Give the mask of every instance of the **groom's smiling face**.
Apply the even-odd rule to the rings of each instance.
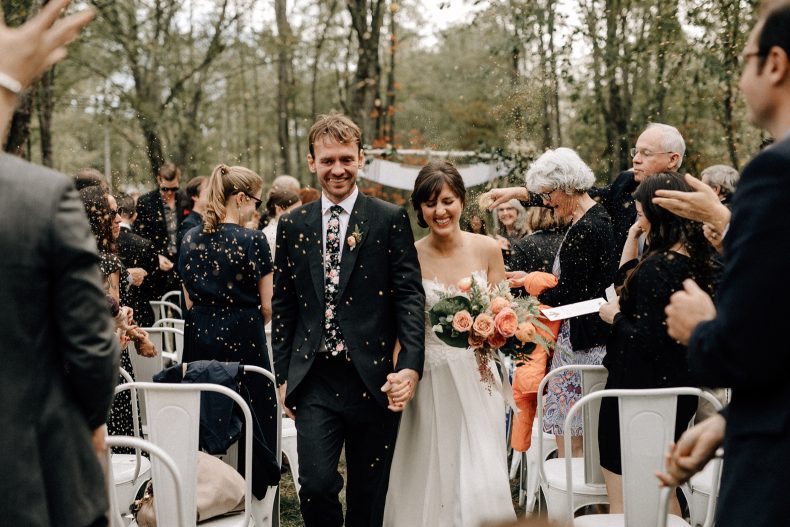
[[[309,169],[316,175],[325,195],[334,203],[339,203],[354,191],[358,170],[364,165],[364,155],[356,144],[338,142],[328,138],[315,142],[314,147],[315,157],[308,155]]]

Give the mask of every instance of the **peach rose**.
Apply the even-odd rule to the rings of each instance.
[[[496,297],[491,301],[490,308],[493,315],[496,315],[505,308],[510,307],[510,302],[506,299],[502,297]]]
[[[515,312],[509,306],[499,311],[494,320],[496,329],[503,337],[508,338],[512,337],[515,334],[518,327],[518,318]]]
[[[477,335],[483,338],[488,338],[494,331],[495,327],[495,323],[493,318],[489,315],[485,313],[480,313],[476,318],[473,325],[473,329]]]
[[[488,337],[487,341],[490,346],[495,349],[498,349],[505,345],[507,341],[507,337],[504,336],[497,331],[493,333]]]
[[[473,320],[471,314],[466,310],[461,310],[454,315],[452,323],[452,328],[461,333],[468,332],[472,328]]]
[[[468,338],[468,345],[473,348],[478,348],[482,347],[485,342],[484,338],[477,335],[474,332],[470,332]]]
[[[458,281],[457,286],[458,289],[462,292],[468,292],[471,288],[473,281],[472,282],[472,277],[465,277]]]
[[[531,322],[523,322],[519,324],[517,329],[515,333],[516,338],[522,343],[532,342],[536,335],[536,329]]]

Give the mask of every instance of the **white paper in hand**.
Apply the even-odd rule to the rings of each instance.
[[[550,321],[562,320],[582,315],[593,313],[597,313],[602,305],[607,302],[603,297],[590,300],[557,307],[541,309],[541,311],[546,317]]]
[[[610,286],[606,288],[605,293],[607,302],[611,302],[615,300],[617,298],[617,294],[615,290],[614,284],[611,284]]]

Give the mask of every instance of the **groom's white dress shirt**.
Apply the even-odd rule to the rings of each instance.
[[[339,214],[340,228],[340,244],[341,258],[344,249],[347,231],[351,213],[359,194],[358,187],[355,185],[354,189],[350,195],[338,204],[344,210]],[[322,237],[323,241],[322,254],[326,255],[326,239],[328,223],[331,215],[330,208],[335,204],[328,199],[326,195],[322,191],[321,200],[321,205],[323,232]]]

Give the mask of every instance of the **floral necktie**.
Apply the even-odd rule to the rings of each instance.
[[[333,356],[346,351],[345,344],[340,327],[336,319],[337,298],[339,286],[341,237],[340,232],[340,214],[344,209],[338,205],[330,207],[330,214],[326,234],[326,248],[324,261],[325,279],[325,311],[324,338],[327,349]]]

